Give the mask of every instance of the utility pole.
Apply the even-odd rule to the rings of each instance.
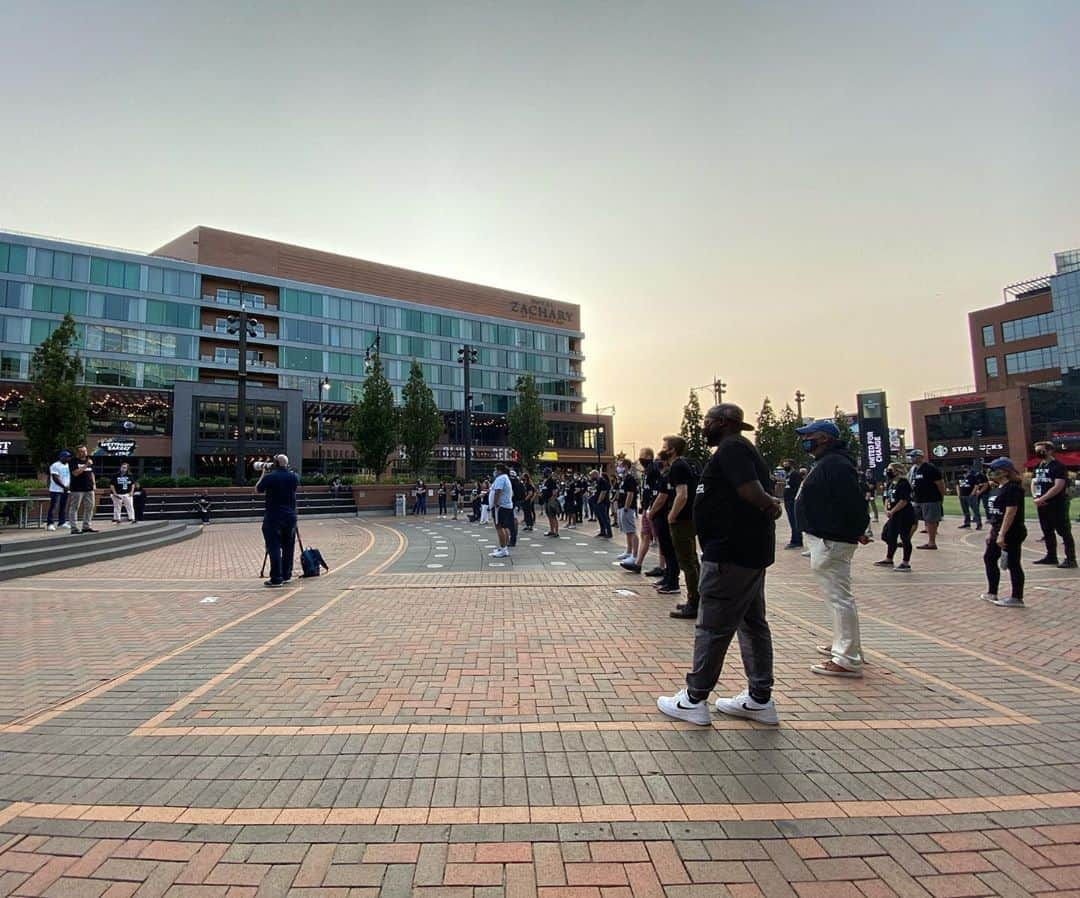
[[[715,405],[720,405],[723,401],[723,396],[728,385],[722,382],[718,377],[714,377],[714,383],[713,385],[714,389]]]
[[[612,415],[616,414],[614,405],[601,408],[597,403],[596,408],[596,428],[595,443],[597,458],[597,465],[598,469],[602,469],[601,451],[601,428],[600,415],[601,411],[610,411]],[[608,436],[605,431],[604,436]]]
[[[463,365],[463,385],[465,398],[464,407],[464,424],[463,433],[465,480],[470,479],[471,475],[472,460],[471,417],[473,397],[471,393],[471,365],[477,361],[479,351],[466,343],[458,352],[458,362]]]
[[[800,425],[803,423],[803,419],[802,404],[806,397],[802,391],[797,389],[794,396],[797,407],[797,414]]]
[[[249,318],[244,301],[244,283],[240,281],[240,309],[238,314],[227,316],[227,331],[231,334],[237,334],[239,338],[237,411],[238,424],[237,431],[237,456],[234,475],[235,484],[242,487],[246,482],[246,427],[247,421],[246,406],[247,354],[247,336],[256,336],[258,325],[257,319]]]

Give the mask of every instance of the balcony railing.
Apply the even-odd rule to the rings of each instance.
[[[200,357],[200,362],[204,364],[210,364],[230,366],[234,366],[238,365],[239,359],[223,359],[204,355]],[[278,367],[277,363],[267,360],[257,360],[249,359],[247,363],[248,368],[265,368],[272,369]]]
[[[945,389],[932,391],[924,393],[924,399],[931,399],[971,394],[976,392],[976,385],[964,385]]]
[[[237,334],[230,333],[227,329],[211,325],[204,324],[201,328],[202,332],[215,334],[223,337],[234,338],[238,338]],[[266,330],[261,334],[253,336],[249,336],[249,339],[262,340],[274,340],[278,339],[278,332]]]
[[[220,299],[215,295],[203,294],[201,301],[230,308],[239,308],[240,304],[232,301]],[[253,302],[247,305],[247,308],[254,311],[270,311],[274,312],[278,311],[278,305],[273,303],[267,302],[259,303]]]

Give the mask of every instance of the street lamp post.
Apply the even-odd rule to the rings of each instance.
[[[473,397],[471,391],[471,365],[477,362],[478,356],[478,350],[466,343],[458,351],[458,363],[463,365],[464,415],[463,440],[464,448],[464,476],[467,481],[471,474],[472,450],[471,417]]]
[[[602,407],[596,404],[596,429],[595,442],[597,458],[597,467],[602,468],[601,453],[601,430],[600,415],[601,411],[610,412],[613,416],[615,413],[615,409],[614,405]]]
[[[797,414],[800,426],[804,423],[803,418],[802,405],[806,397],[802,391],[797,389],[794,396],[797,408]]]
[[[240,282],[240,308],[238,314],[227,316],[227,333],[239,335],[238,355],[237,428],[237,456],[234,474],[235,485],[244,485],[246,481],[246,426],[247,338],[257,336],[258,320],[248,316],[244,299],[244,282]]]
[[[318,470],[321,475],[325,476],[325,471],[323,449],[323,394],[330,390],[330,384],[327,377],[324,376],[320,385],[318,401],[317,424],[317,442]]]

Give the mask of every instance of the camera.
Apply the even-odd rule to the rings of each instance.
[[[264,471],[272,470],[275,466],[275,461],[253,461],[253,467],[255,471],[266,472]]]

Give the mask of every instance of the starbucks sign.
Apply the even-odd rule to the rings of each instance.
[[[942,458],[946,457],[949,453],[949,447],[942,445],[938,445],[932,448],[932,454],[938,458]]]

